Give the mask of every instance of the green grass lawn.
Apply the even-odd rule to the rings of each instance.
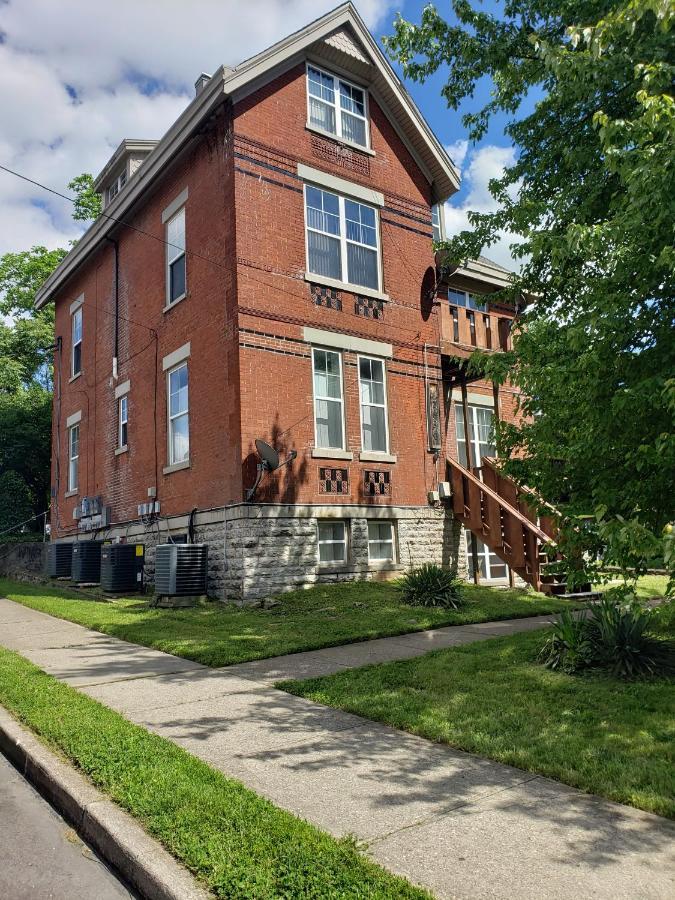
[[[132,815],[218,897],[235,900],[292,898],[364,898],[422,900],[431,896],[379,867],[360,854],[351,839],[338,840],[284,811],[164,739],[128,722],[121,716],[48,675],[17,654],[0,648],[0,703],[51,747],[76,765],[92,782]]]
[[[437,652],[407,661],[370,666],[322,678],[281,684],[289,692],[397,727],[418,735],[553,778],[592,793],[670,817],[675,817],[675,681],[664,678],[626,683],[599,675],[570,676],[550,671],[535,661],[545,636],[542,632],[516,635]],[[675,602],[671,602],[659,610],[661,632],[675,636]]]
[[[158,649],[211,666],[218,666],[448,625],[474,623],[551,613],[569,606],[568,602],[519,589],[505,590],[469,585],[465,587],[466,604],[460,611],[414,608],[402,603],[393,583],[364,582],[322,586],[281,595],[278,605],[269,609],[243,608],[217,602],[207,602],[190,609],[151,609],[146,599],[130,599],[115,601],[93,601],[57,588],[31,585],[0,579],[0,595],[30,607],[128,641]]]

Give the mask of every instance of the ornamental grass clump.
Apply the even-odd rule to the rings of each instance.
[[[454,573],[437,565],[428,563],[416,568],[405,574],[399,583],[399,588],[403,602],[416,606],[457,609],[463,604],[463,598],[461,590],[461,583]]]
[[[675,646],[672,641],[656,637],[653,633],[655,612],[642,606],[631,593],[618,589],[609,592],[586,614],[576,619],[568,609],[561,613],[539,655],[539,659],[549,668],[571,674],[590,669],[603,670],[618,678],[631,679],[675,672]]]

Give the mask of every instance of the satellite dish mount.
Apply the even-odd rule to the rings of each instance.
[[[266,473],[275,471],[291,463],[297,456],[297,451],[292,450],[283,462],[281,462],[278,451],[269,444],[260,439],[255,439],[255,445],[259,460],[257,466],[257,473],[255,481],[252,487],[247,490],[246,495],[246,501],[250,502],[256,494],[258,488]]]

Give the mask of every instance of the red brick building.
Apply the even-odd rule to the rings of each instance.
[[[442,227],[442,204],[459,186],[457,171],[349,3],[242,64],[199,79],[195,98],[160,142],[124,140],[97,180],[105,210],[45,284],[36,302],[55,302],[56,326],[52,535],[59,541],[91,536],[146,540],[151,576],[154,544],[186,534],[190,513],[197,538],[209,544],[210,590],[215,596],[250,599],[299,584],[385,574],[424,561],[437,561],[466,573],[466,547],[459,518],[432,494],[446,478],[446,456],[467,464],[465,426],[471,433],[469,464],[490,453],[490,426],[496,403],[502,418],[514,416],[515,394],[477,380],[467,390],[461,362],[475,346],[505,348],[512,311],[487,297],[508,284],[508,272],[482,258],[438,277],[431,240]],[[249,494],[257,473],[256,438],[295,458],[277,471],[266,473],[254,496]],[[506,565],[485,549],[480,560],[484,576],[506,577]]]

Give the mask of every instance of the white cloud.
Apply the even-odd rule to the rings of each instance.
[[[467,163],[462,173],[463,185],[462,197],[459,202],[450,200],[446,205],[445,210],[446,233],[449,237],[471,227],[468,218],[468,212],[490,213],[497,210],[498,205],[490,193],[488,185],[491,179],[499,177],[507,167],[515,162],[515,151],[513,147],[502,147],[488,144],[466,153],[468,147],[464,146],[465,154],[463,158]],[[502,265],[513,268],[515,264],[508,246],[519,239],[509,232],[501,232],[498,242],[485,250],[486,255]],[[460,145],[467,142],[458,141]]]
[[[334,7],[335,0],[193,0],[192,4],[169,0],[118,0],[113,7],[88,0],[0,0],[0,94],[3,103],[0,119],[0,163],[66,193],[67,182],[85,170],[97,174],[123,137],[160,138],[193,96],[193,82],[202,71],[212,72],[221,64],[234,65]],[[81,232],[80,226],[72,221],[70,204],[0,171],[0,254],[42,243],[50,247],[61,246]],[[371,29],[392,9],[392,0],[360,0],[359,11]]]
[[[462,166],[466,157],[469,145],[469,141],[464,139],[459,139],[452,144],[448,145],[446,149],[450,157],[456,166],[461,169]]]

